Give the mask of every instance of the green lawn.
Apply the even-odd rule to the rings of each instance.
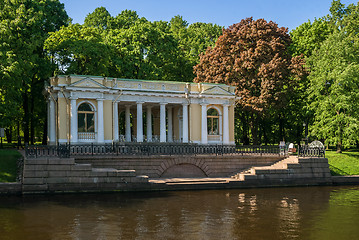
[[[336,153],[336,151],[326,151],[326,156],[328,159],[329,164],[332,175],[359,175],[359,151],[355,150],[349,150],[341,153]]]
[[[17,171],[17,161],[21,156],[21,155],[18,151],[9,149],[0,149],[0,182],[14,182],[16,181]]]

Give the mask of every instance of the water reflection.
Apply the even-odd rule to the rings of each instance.
[[[76,195],[33,196],[17,197],[0,197],[0,239],[350,239],[355,239],[359,234],[357,223],[359,219],[359,187],[311,187],[309,188],[285,188],[202,191],[167,192],[149,193],[90,194]]]

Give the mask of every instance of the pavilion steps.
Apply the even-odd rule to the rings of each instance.
[[[301,164],[298,162],[298,158],[295,156],[289,156],[289,157],[283,160],[277,162],[269,166],[255,167],[250,168],[231,176],[232,179],[236,179],[241,181],[261,179],[284,178],[286,178],[296,172],[295,168],[296,169],[302,168]]]

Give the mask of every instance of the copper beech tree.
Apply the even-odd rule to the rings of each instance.
[[[291,40],[287,28],[281,27],[280,29],[277,24],[271,21],[269,22],[263,19],[253,20],[253,18],[248,18],[225,29],[213,48],[208,48],[205,54],[201,55],[199,64],[194,67],[194,72],[196,75],[195,82],[204,82],[225,83],[236,87],[236,94],[241,97],[239,103],[242,110],[248,112],[252,115],[250,123],[253,143],[258,143],[256,126],[254,126],[261,114],[265,113],[268,108],[281,108],[286,101],[288,93],[292,90],[297,81],[304,73],[303,62],[299,57],[292,58],[288,50]]]

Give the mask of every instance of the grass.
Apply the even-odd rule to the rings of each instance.
[[[10,149],[0,149],[0,182],[16,182],[17,172],[18,167],[17,162],[17,161],[21,156],[21,155],[18,151]]]
[[[328,159],[329,164],[332,175],[336,176],[345,175],[359,175],[359,151],[357,150],[352,150],[344,151],[341,153],[336,153],[336,151],[332,151],[328,150],[326,152],[326,156]]]

